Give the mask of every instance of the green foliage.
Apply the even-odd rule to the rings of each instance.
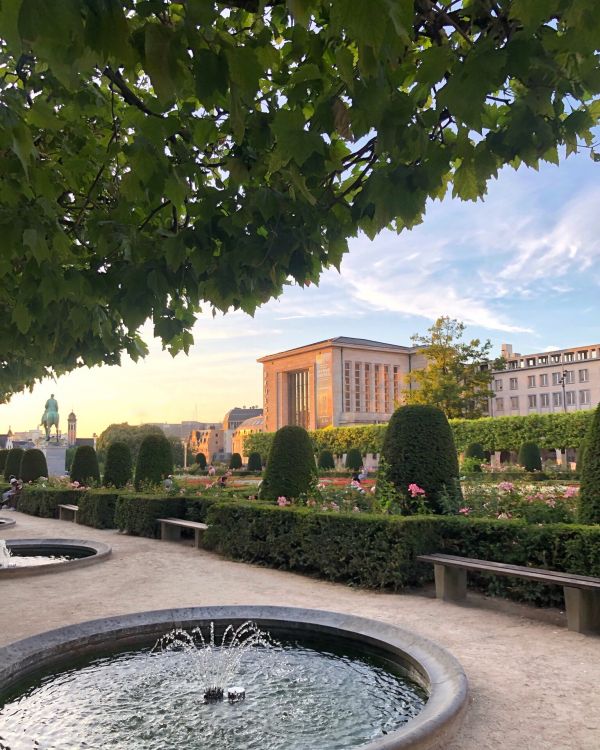
[[[331,470],[335,469],[335,463],[333,453],[329,450],[325,449],[320,451],[318,458],[318,468],[324,470]]]
[[[451,431],[444,413],[436,407],[421,405],[409,405],[398,408],[390,420],[382,451],[382,457],[385,461],[385,479],[393,484],[401,500],[402,513],[416,513],[419,507],[419,497],[409,491],[409,485],[415,484],[425,491],[424,501],[430,511],[441,513],[444,509],[441,502],[442,493],[458,503],[461,498],[457,455]]]
[[[200,470],[202,470],[206,469],[207,463],[206,458],[204,454],[200,452],[196,455],[195,459],[195,463],[199,466]]]
[[[145,485],[151,486],[160,484],[173,470],[173,465],[171,445],[168,439],[162,434],[148,434],[142,441],[137,459],[135,474],[135,486],[138,491]]]
[[[185,514],[185,500],[180,497],[168,497],[156,495],[123,495],[118,496],[115,513],[115,525],[121,531],[134,535],[155,538],[160,537],[160,525],[157,521],[158,518],[183,518]],[[143,446],[139,453],[142,454]]]
[[[470,443],[466,448],[464,452],[465,458],[472,458],[479,459],[480,462],[485,460],[485,452],[483,447],[480,443],[474,442],[476,443]]]
[[[351,448],[347,453],[346,458],[345,465],[347,469],[358,471],[362,467],[363,463],[362,455],[359,449],[355,448]]]
[[[450,193],[464,200],[478,200],[504,164],[537,166],[576,151],[581,140],[592,145],[591,130],[599,120],[597,58],[600,19],[595,0],[452,3],[451,18],[439,3],[383,0],[295,0],[288,2],[189,2],[112,0],[102,4],[39,0],[11,0],[0,5],[2,76],[0,80],[3,230],[2,295],[7,311],[0,328],[1,349],[12,354],[0,377],[2,398],[45,376],[99,363],[116,364],[124,350],[135,360],[148,351],[138,332],[146,319],[171,353],[190,350],[194,320],[202,302],[222,311],[234,307],[248,312],[280,293],[290,277],[300,284],[317,281],[323,268],[339,266],[349,238],[363,230],[370,238],[386,227],[399,231],[421,222],[428,201]]]
[[[114,442],[121,442],[127,444],[131,452],[133,462],[136,462],[142,440],[149,434],[164,435],[162,429],[156,425],[148,424],[131,426],[125,422],[121,424],[112,424],[103,431],[98,438],[97,443],[97,449],[100,460],[105,461],[110,444]]]
[[[243,463],[242,462],[242,456],[238,453],[233,453],[230,459],[229,464],[229,468],[233,470],[242,468]]]
[[[4,472],[9,451],[8,449],[0,449],[0,473],[3,474]]]
[[[90,490],[85,492],[81,493],[78,504],[79,508],[77,519],[78,523],[100,529],[111,529],[115,528],[115,512],[118,495],[115,491],[105,490]]]
[[[465,326],[457,320],[444,316],[438,318],[425,336],[417,334],[411,337],[418,353],[426,359],[426,368],[412,370],[407,377],[408,386],[404,393],[405,403],[436,406],[444,412],[448,418],[464,417],[472,419],[481,417],[493,393],[490,389],[494,369],[503,367],[503,360],[494,361],[493,367],[482,368],[482,364],[488,362],[492,345],[490,339],[483,343],[478,339],[462,342]]]
[[[173,437],[168,436],[167,438],[171,446],[173,465],[176,467],[183,467],[185,459],[185,450],[183,444],[179,438]]]
[[[4,477],[7,481],[13,474],[15,477],[20,478],[20,469],[22,457],[24,453],[23,448],[11,448],[8,452],[4,469]]]
[[[460,465],[460,471],[461,477],[468,474],[475,473],[477,474],[482,472],[481,464],[481,460],[477,458],[465,457]]]
[[[123,442],[116,441],[110,443],[107,451],[103,481],[104,486],[119,488],[125,487],[130,480],[132,475],[132,458],[129,446]]]
[[[518,455],[518,462],[527,472],[542,471],[542,466],[540,450],[537,444],[531,441],[523,443],[520,447]]]
[[[258,472],[262,471],[262,459],[260,454],[256,452],[251,452],[248,458],[248,463],[247,467],[248,471]]]
[[[23,453],[20,466],[20,477],[24,483],[31,482],[43,477],[48,478],[48,469],[45,455],[40,449],[28,449]]]
[[[65,471],[70,473],[71,468],[73,460],[76,450],[76,446],[71,446],[67,448],[65,455]]]
[[[70,478],[72,482],[76,481],[83,485],[100,484],[100,475],[97,454],[93,447],[85,445],[77,447],[73,460],[70,473]]]
[[[36,516],[47,518],[58,518],[58,504],[69,504],[78,505],[80,499],[85,492],[84,490],[55,488],[50,487],[46,488],[29,485],[23,488],[19,501],[18,507],[19,511],[25,513]]]
[[[280,496],[288,498],[296,498],[305,493],[314,485],[316,478],[316,469],[312,445],[306,430],[302,427],[289,425],[283,427],[276,432],[268,458],[260,493],[262,498],[275,499]]]
[[[581,472],[580,501],[579,514],[580,520],[584,523],[600,524],[600,405],[595,409],[593,420],[586,435],[583,467]]]

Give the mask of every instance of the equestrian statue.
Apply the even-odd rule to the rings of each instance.
[[[46,442],[50,441],[50,429],[54,424],[56,433],[56,442],[59,443],[59,421],[58,404],[54,397],[54,393],[50,395],[52,396],[46,401],[45,410],[42,417],[41,422],[45,429],[46,437]]]

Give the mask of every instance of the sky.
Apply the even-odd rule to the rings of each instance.
[[[257,357],[336,336],[352,336],[406,345],[414,333],[425,333],[437,316],[448,315],[467,324],[467,336],[491,340],[498,355],[502,342],[513,343],[514,350],[523,354],[600,342],[600,164],[593,163],[586,151],[557,165],[542,165],[539,171],[505,168],[489,186],[485,199],[476,203],[447,199],[429,204],[423,224],[399,235],[385,230],[373,242],[362,235],[351,241],[340,271],[325,271],[318,287],[288,287],[281,297],[263,306],[253,318],[237,312],[223,316],[201,315],[194,329],[195,343],[189,354],[172,358],[151,335],[151,326],[144,329],[151,351],[143,362],[134,363],[124,357],[122,366],[81,369],[53,381],[47,380],[0,407],[0,432],[35,429],[47,398],[54,393],[59,404],[62,431],[66,431],[66,416],[72,408],[78,417],[77,436],[92,436],[114,422],[178,422],[186,420],[219,421],[232,406],[262,405],[262,366],[256,362]]]

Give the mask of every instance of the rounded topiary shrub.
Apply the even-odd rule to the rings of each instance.
[[[428,509],[436,513],[448,512],[453,509],[457,510],[462,500],[462,492],[460,487],[458,459],[452,432],[445,414],[436,407],[424,405],[408,405],[398,408],[391,418],[385,436],[381,453],[382,463],[385,468],[384,482],[392,484],[398,494],[403,512],[412,513],[417,512],[419,503],[424,503]],[[414,485],[426,494],[418,493]]]
[[[84,485],[100,484],[100,477],[99,466],[96,451],[91,445],[77,446],[71,466],[70,475],[71,481]]]
[[[525,442],[520,447],[518,457],[518,463],[527,471],[541,471],[542,469],[541,455],[540,450],[537,444],[533,442]]]
[[[248,458],[248,466],[247,464],[248,471],[254,471],[258,472],[262,471],[262,459],[260,453],[256,452],[252,452]]]
[[[319,469],[326,470],[330,470],[335,469],[335,463],[333,454],[330,450],[324,449],[319,454],[318,461],[318,465]]]
[[[8,449],[0,449],[0,473],[3,474],[4,472],[9,451]]]
[[[144,485],[158,485],[173,472],[173,461],[171,445],[168,439],[162,434],[149,434],[142,441],[138,455],[135,473],[135,486],[136,490],[142,489]]]
[[[485,452],[483,446],[479,443],[475,442],[468,445],[464,453],[465,458],[472,458],[479,459],[482,461],[486,459]]]
[[[22,457],[25,451],[21,448],[13,448],[8,451],[4,472],[4,477],[7,481],[12,475],[20,479],[20,468]]]
[[[592,422],[588,430],[585,441],[585,452],[583,466],[580,475],[579,512],[579,519],[582,523],[593,524],[600,524],[600,404],[596,409]]]
[[[346,460],[345,464],[346,468],[351,470],[358,471],[362,466],[363,461],[361,453],[359,449],[355,448],[350,448],[346,456]]]
[[[132,457],[130,448],[125,442],[115,441],[110,444],[107,451],[103,482],[104,486],[119,488],[125,487],[132,477]]]
[[[20,467],[20,477],[23,482],[32,482],[42,477],[48,478],[48,469],[45,455],[40,449],[28,449],[23,454]]]
[[[196,455],[195,459],[195,463],[199,466],[200,470],[202,470],[206,469],[207,464],[206,457],[203,452],[200,452]]]
[[[229,468],[233,470],[242,468],[242,459],[240,454],[236,452],[232,454],[229,463]]]
[[[276,499],[281,496],[288,498],[296,498],[310,489],[316,481],[316,468],[313,451],[313,447],[307,431],[302,427],[289,425],[281,428],[275,433],[269,454],[260,493],[261,498],[270,499]]]

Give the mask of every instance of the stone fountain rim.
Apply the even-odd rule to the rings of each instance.
[[[404,665],[409,664],[420,674],[430,696],[422,711],[402,728],[361,746],[358,750],[442,750],[459,727],[467,705],[468,695],[467,678],[459,662],[445,649],[411,631],[382,622],[342,613],[291,607],[232,605],[182,608],[150,611],[88,621],[49,631],[0,647],[0,693],[31,674],[65,662],[79,655],[91,655],[110,643],[111,647],[126,648],[150,640],[173,628],[187,628],[219,621],[237,624],[250,619],[263,628],[316,632],[365,643],[383,650],[387,656]]]
[[[2,516],[0,516],[0,529],[9,528],[9,527],[13,527],[16,523],[15,519]]]
[[[90,540],[55,538],[27,538],[25,539],[8,539],[4,540],[9,548],[18,548],[55,546],[72,550],[81,549],[92,550],[92,554],[86,557],[55,563],[49,563],[37,566],[9,568],[0,568],[0,580],[61,572],[95,564],[111,556],[112,547],[104,543]]]

